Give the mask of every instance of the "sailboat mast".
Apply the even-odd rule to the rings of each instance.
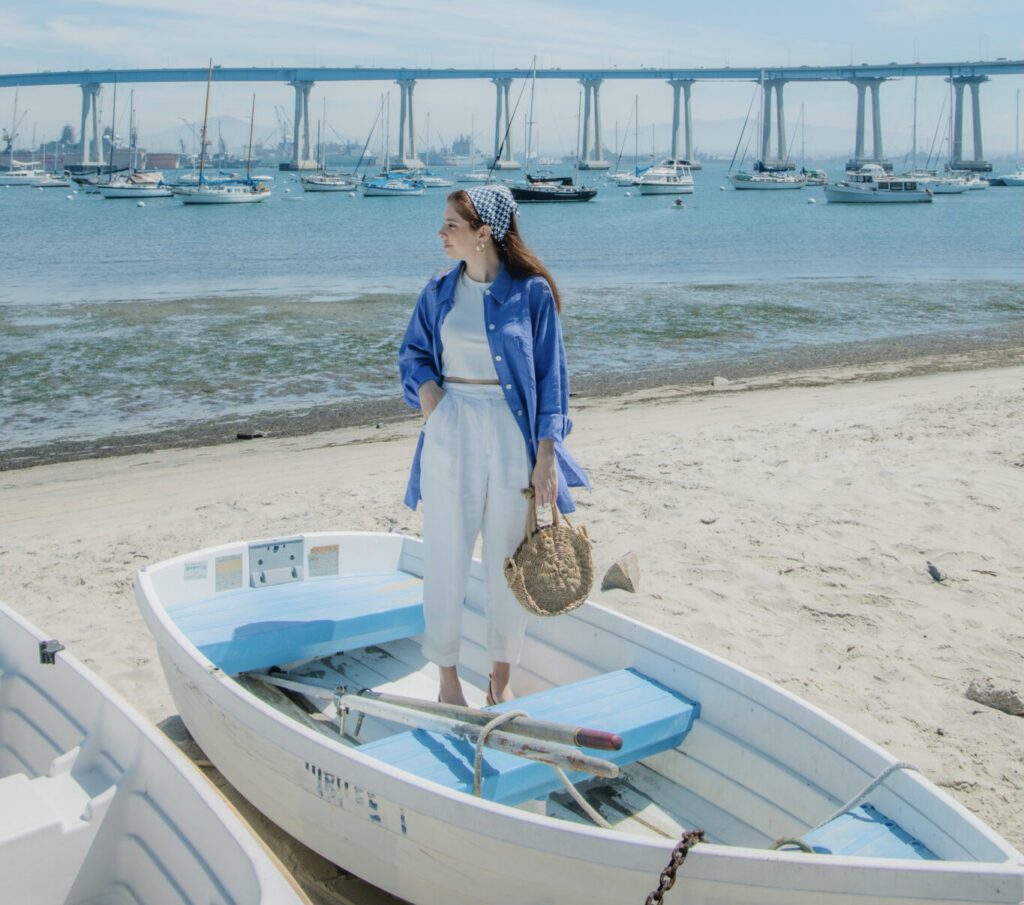
[[[532,135],[534,108],[534,101],[536,78],[536,65],[537,59],[534,55],[531,66],[533,71],[532,75],[530,105],[527,120],[526,162],[527,173],[529,171],[532,148]]]
[[[255,108],[255,94],[253,94],[250,121],[250,125],[248,147],[246,176],[247,182],[251,182],[252,155],[253,145],[254,116]]]
[[[111,127],[109,160],[108,167],[108,182],[112,179],[113,167],[113,156],[115,140],[116,122],[116,103],[117,81],[115,76],[114,83],[114,87],[112,105],[112,122]]]
[[[212,78],[212,71],[213,65],[211,57],[209,63],[206,96],[204,110],[204,116],[203,127],[201,133],[201,146],[198,185],[202,185],[205,162],[205,152],[207,141],[207,130],[210,89]],[[115,83],[115,92],[116,90],[116,81]]]
[[[638,95],[635,95],[634,124],[634,136],[635,140],[634,161],[634,175],[638,175],[639,171],[639,156],[638,149],[639,131],[638,108]]]
[[[917,167],[917,127],[918,81],[918,77],[915,75],[914,84],[913,109],[912,136],[912,170],[916,171]]]

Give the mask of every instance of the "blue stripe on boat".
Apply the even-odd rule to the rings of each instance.
[[[627,669],[556,687],[491,708],[496,711],[522,709],[535,718],[617,733],[623,737],[623,747],[619,752],[589,751],[621,766],[680,745],[699,714],[699,705],[634,670]],[[428,780],[455,789],[472,793],[474,746],[462,740],[423,730],[403,732],[363,745],[360,751]],[[491,749],[485,749],[482,774],[482,796],[509,805],[544,796],[563,787],[551,766]],[[573,783],[589,777],[584,773],[569,773]]]
[[[306,580],[261,588],[248,588],[216,595],[192,603],[168,607],[168,616],[202,653],[226,673],[234,674],[418,635],[423,633],[422,580],[405,572],[391,571]]]
[[[894,858],[917,860],[941,860],[922,843],[885,816],[870,804],[863,804],[830,821],[823,826],[804,835],[803,839],[819,853],[865,857]]]

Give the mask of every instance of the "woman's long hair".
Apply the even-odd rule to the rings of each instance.
[[[517,216],[513,213],[508,230],[503,242],[495,244],[499,257],[511,276],[518,277],[538,275],[544,278],[550,286],[556,309],[560,314],[561,310],[560,294],[551,274],[524,242],[518,228]],[[448,195],[448,200],[462,219],[466,220],[474,231],[484,224],[466,191],[457,190]]]

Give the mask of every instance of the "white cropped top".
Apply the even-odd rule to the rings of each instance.
[[[484,294],[492,284],[470,280],[464,270],[456,284],[453,306],[441,325],[442,359],[442,373],[444,377],[455,377],[473,380],[498,380],[487,338],[484,311]]]

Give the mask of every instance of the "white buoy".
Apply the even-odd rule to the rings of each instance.
[[[289,193],[291,192],[291,188],[287,187],[286,187],[284,191],[287,193]]]
[[[145,206],[145,202],[141,200],[140,199],[137,203],[137,207],[141,208]]]
[[[628,191],[627,191],[624,193],[625,197],[631,197],[632,195],[632,193]]]
[[[724,186],[720,186],[720,191],[724,191],[726,190],[726,186],[722,185]]]
[[[67,200],[73,200],[73,195],[71,194],[69,194],[66,196]]]
[[[349,197],[355,197],[357,193],[353,192],[349,192],[351,193],[348,193]]]
[[[807,203],[810,204],[816,204],[816,199],[812,197],[808,199]]]

